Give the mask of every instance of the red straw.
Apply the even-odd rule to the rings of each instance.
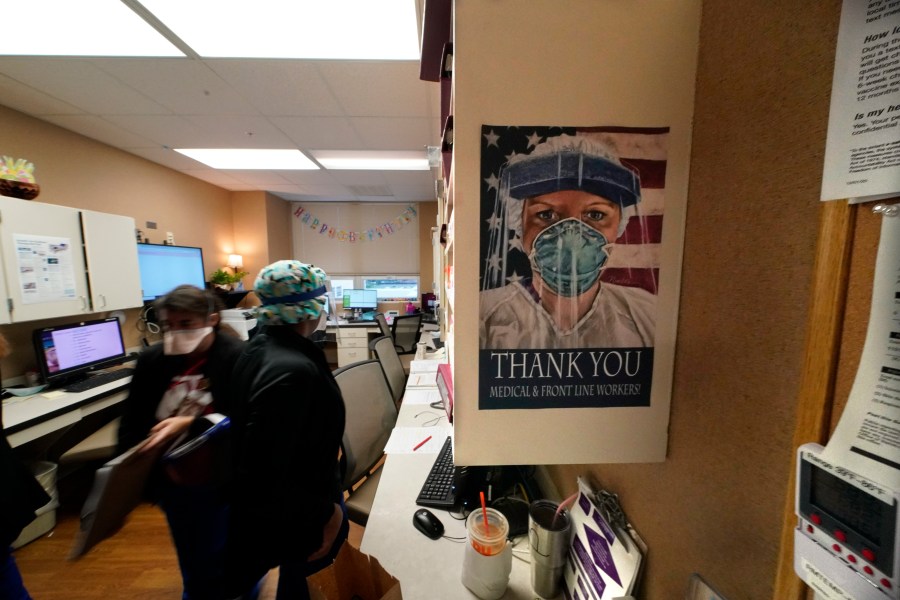
[[[480,498],[482,509],[484,525],[486,535],[489,531],[489,526],[488,519],[486,511],[486,505],[484,493],[482,490],[480,493]]]
[[[558,517],[562,510],[575,500],[580,492],[576,492],[566,499],[560,503],[556,510],[551,524],[551,528],[556,526],[555,525]]]

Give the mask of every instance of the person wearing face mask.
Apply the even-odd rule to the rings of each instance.
[[[510,349],[636,347],[653,346],[655,326],[655,296],[643,289],[600,282],[600,275],[616,239],[622,235],[641,198],[640,183],[637,173],[621,163],[610,149],[585,137],[561,135],[538,145],[531,154],[512,157],[500,172],[499,198],[508,228],[529,258],[532,275],[513,283],[481,292],[480,344],[482,349]],[[507,248],[509,239],[491,240],[495,248]],[[499,266],[503,256],[491,261]]]
[[[349,524],[343,500],[338,456],[346,420],[343,398],[322,350],[310,338],[324,316],[327,297],[325,271],[295,260],[281,260],[262,269],[255,281],[254,291],[261,303],[257,308],[257,319],[263,327],[247,344],[235,367],[230,389],[235,398],[232,415],[232,499],[226,555],[227,594],[229,598],[243,592],[272,568],[279,567],[277,600],[300,600],[308,597],[306,577],[331,563],[347,536]]]
[[[220,321],[221,302],[212,292],[189,285],[181,285],[155,301],[154,307],[163,335],[162,343],[148,347],[139,355],[123,411],[119,432],[118,446],[121,453],[143,441],[141,452],[163,452],[223,421],[230,412],[226,392],[230,375],[244,344],[238,336]],[[215,591],[222,574],[222,556],[228,507],[224,484],[223,456],[212,445],[190,456],[189,469],[161,460],[150,477],[147,492],[151,499],[158,502],[166,516],[178,557],[183,583],[183,600],[200,600],[217,597]]]

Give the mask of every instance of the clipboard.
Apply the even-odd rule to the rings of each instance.
[[[101,466],[96,472],[92,488],[85,501],[80,514],[80,527],[69,555],[70,560],[76,559],[88,552],[92,547],[119,531],[124,524],[126,518],[142,501],[144,489],[151,470],[159,459],[162,448],[144,453],[138,451],[146,444],[145,440]]]
[[[163,461],[172,463],[189,456],[203,447],[212,440],[216,439],[229,430],[230,426],[230,420],[227,416],[219,420],[211,427],[195,437],[189,439],[183,443],[177,445],[172,449],[166,452],[163,456]]]

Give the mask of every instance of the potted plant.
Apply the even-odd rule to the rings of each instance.
[[[239,284],[241,281],[248,273],[244,271],[237,271],[231,274],[229,271],[219,268],[210,275],[210,283],[220,289],[228,291],[232,290],[235,284]]]

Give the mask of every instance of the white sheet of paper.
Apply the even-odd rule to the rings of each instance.
[[[444,425],[429,427],[398,427],[393,430],[385,448],[385,454],[409,454],[413,453],[426,454],[437,454],[440,450],[451,431],[451,427]],[[413,449],[425,440],[426,442],[415,450]]]
[[[437,389],[419,388],[421,389],[413,389],[409,390],[404,394],[402,402],[406,405],[429,405],[434,402],[441,402],[442,400],[440,393]]]
[[[436,371],[431,372],[419,372],[417,373],[411,372],[407,380],[406,389],[407,391],[415,388],[432,388],[436,389]]]
[[[900,222],[900,218],[884,216],[875,269],[872,303],[866,339],[855,380],[841,418],[822,454],[823,458],[895,490],[900,476],[900,449],[895,442],[900,436],[900,324]]]
[[[886,2],[876,3],[868,1],[844,0],[838,36],[823,172],[821,200],[856,198],[866,201],[895,196],[900,189],[900,163],[895,159],[899,148],[897,115],[900,105],[900,86],[890,78],[900,40],[900,12],[891,9]]]
[[[440,359],[421,359],[419,360],[415,360],[410,363],[410,375],[428,373],[435,374],[439,365],[447,361]]]

